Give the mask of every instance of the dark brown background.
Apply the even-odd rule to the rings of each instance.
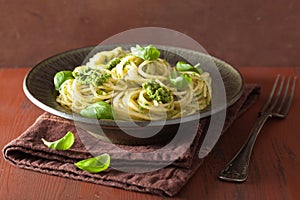
[[[251,0],[247,1],[239,0],[224,1],[220,0],[136,0],[121,0],[117,1],[109,0],[51,0],[47,1],[33,0],[0,0],[0,67],[31,67],[38,62],[54,54],[71,49],[91,45],[96,45],[113,35],[126,30],[141,27],[162,27],[175,30],[186,34],[200,43],[209,53],[226,61],[236,66],[300,66],[300,1],[294,0]]]

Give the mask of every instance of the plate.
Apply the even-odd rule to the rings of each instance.
[[[97,52],[105,50],[110,50],[118,46],[122,46],[124,50],[136,45],[130,44],[117,44],[109,45],[85,47],[67,51],[48,58],[39,63],[30,70],[24,78],[23,87],[24,93],[31,102],[43,110],[66,119],[76,121],[81,128],[105,140],[109,140],[115,143],[128,144],[145,144],[161,142],[165,142],[171,139],[176,131],[176,127],[178,128],[179,124],[193,122],[221,111],[235,103],[242,95],[244,88],[244,82],[242,76],[238,70],[229,64],[215,57],[196,51],[180,48],[168,46],[154,45],[161,51],[161,57],[173,64],[180,60],[184,59],[192,64],[200,63],[202,70],[210,72],[212,79],[212,97],[218,98],[219,92],[217,91],[224,87],[225,91],[224,101],[215,103],[213,107],[208,107],[199,113],[177,119],[172,119],[164,121],[157,121],[149,124],[149,122],[135,122],[136,126],[132,127],[132,123],[124,122],[116,122],[112,120],[93,120],[76,115],[69,110],[59,105],[55,100],[58,93],[54,88],[53,81],[53,77],[58,71],[65,70],[72,70],[76,67],[83,64],[86,60]],[[143,132],[148,129],[163,125],[164,126],[159,133],[152,137],[146,138],[136,138],[126,134],[126,129],[134,130]],[[220,85],[219,83],[225,83]],[[99,124],[101,127],[99,130]]]

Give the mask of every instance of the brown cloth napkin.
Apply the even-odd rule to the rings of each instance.
[[[21,168],[39,172],[93,183],[122,188],[128,190],[150,193],[160,195],[172,196],[176,195],[187,182],[200,166],[203,160],[198,158],[198,154],[205,131],[205,128],[209,121],[207,118],[201,120],[199,124],[198,131],[192,143],[186,149],[181,146],[188,145],[183,142],[182,145],[170,147],[169,152],[182,153],[173,163],[161,169],[149,172],[141,173],[136,173],[117,170],[113,166],[102,172],[94,174],[78,169],[73,163],[93,156],[95,152],[96,154],[110,152],[112,165],[116,160],[116,166],[123,165],[142,166],[149,158],[134,154],[122,155],[116,147],[109,143],[98,140],[86,140],[96,142],[91,146],[102,147],[94,152],[92,149],[87,150],[81,139],[84,138],[93,137],[87,133],[83,138],[77,134],[78,130],[72,121],[66,120],[48,113],[43,113],[36,121],[36,122],[17,138],[12,141],[4,147],[3,152],[5,159],[13,165]],[[223,132],[224,133],[233,122],[239,116],[251,106],[256,100],[260,92],[260,87],[253,84],[247,84],[241,98],[233,105],[228,109]],[[57,140],[67,133],[68,131],[72,131],[75,136],[75,142],[71,149],[64,151],[60,151],[49,149],[42,143],[41,138],[51,141]],[[117,145],[121,149],[129,150],[131,152],[145,152],[154,151],[162,147],[160,146],[151,145],[135,146]],[[154,163],[158,163],[164,165],[166,160],[172,160],[173,154],[161,155],[156,157]]]

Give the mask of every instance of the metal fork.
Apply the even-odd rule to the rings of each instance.
[[[290,84],[291,80],[289,76],[286,82],[284,76],[277,75],[276,79],[268,99],[260,111],[258,117],[252,130],[247,140],[232,160],[228,163],[224,169],[220,172],[218,177],[222,180],[236,182],[242,182],[246,180],[248,175],[249,160],[250,160],[252,150],[256,139],[261,129],[267,120],[271,117],[282,119],[286,117],[289,112],[295,89],[296,77],[293,78],[292,85]],[[285,88],[283,94],[282,93],[283,88]],[[274,95],[276,91],[276,95]]]

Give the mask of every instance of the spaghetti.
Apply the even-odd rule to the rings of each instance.
[[[154,46],[141,47],[137,45],[129,51],[123,50],[120,46],[110,51],[103,51],[96,54],[84,65],[76,67],[72,72],[71,78],[63,80],[66,75],[62,77],[53,77],[62,79],[61,83],[58,87],[59,94],[56,99],[59,104],[70,109],[76,113],[80,113],[89,106],[98,102],[105,102],[110,105],[114,115],[114,119],[127,120],[155,120],[170,119],[190,115],[202,110],[211,104],[211,78],[208,72],[204,72],[199,68],[186,63],[180,66],[183,62],[178,62],[176,66],[172,67],[167,61],[159,57],[160,53]]]

